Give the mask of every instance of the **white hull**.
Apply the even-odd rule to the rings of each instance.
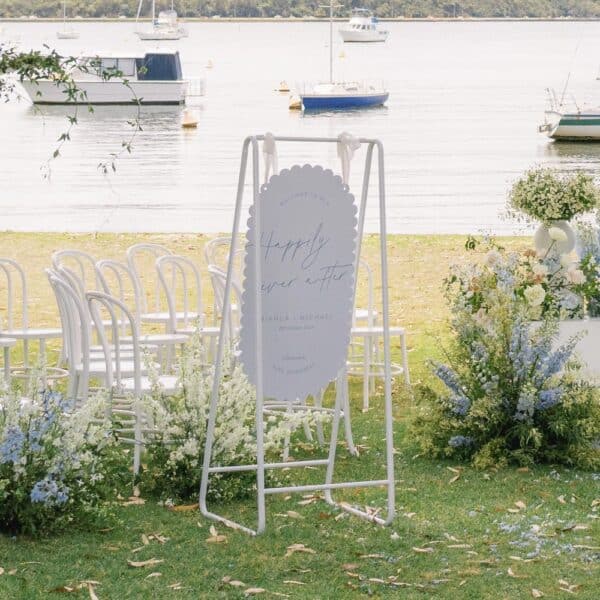
[[[600,111],[597,110],[593,111],[587,111],[579,113],[565,114],[554,111],[546,111],[546,123],[540,127],[540,131],[546,133],[551,139],[580,140],[600,140]]]
[[[178,40],[185,36],[181,31],[177,30],[161,30],[157,29],[143,32],[137,32],[139,39],[145,41],[156,40],[160,41],[171,40]]]
[[[189,83],[185,81],[129,81],[130,90],[121,80],[97,81],[80,80],[75,82],[76,86],[86,93],[86,99],[75,102],[80,104],[131,104],[139,100],[141,104],[184,104]],[[22,84],[34,104],[73,104],[74,102],[69,102],[62,86],[48,80],[41,80],[36,83],[24,82]]]
[[[364,43],[369,42],[385,42],[388,35],[388,31],[368,30],[363,31],[361,30],[341,29],[339,32],[344,42],[360,42]]]
[[[58,39],[77,39],[79,38],[79,34],[77,31],[73,30],[65,30],[63,31],[57,31],[56,35]]]

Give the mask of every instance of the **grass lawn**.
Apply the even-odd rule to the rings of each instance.
[[[268,503],[267,533],[257,538],[216,525],[224,540],[212,543],[209,523],[195,509],[167,510],[148,497],[144,505],[120,506],[114,519],[102,530],[85,531],[74,529],[59,536],[38,540],[0,536],[0,600],[69,597],[111,599],[136,598],[245,598],[257,592],[259,597],[326,599],[372,597],[506,598],[557,597],[597,598],[600,581],[600,475],[551,466],[527,470],[514,468],[483,472],[453,463],[425,459],[410,442],[410,422],[414,407],[409,394],[397,382],[395,390],[397,517],[391,528],[382,528],[351,517],[342,517],[316,496],[274,496]],[[446,314],[440,285],[450,263],[465,258],[464,239],[460,236],[390,236],[389,250],[392,321],[407,326],[412,382],[428,379],[425,358],[440,356],[440,341],[446,337],[444,322]],[[27,268],[31,293],[30,314],[33,325],[54,324],[57,311],[41,269],[49,265],[51,252],[62,247],[82,248],[98,257],[122,258],[126,246],[145,239],[159,242],[202,263],[202,247],[207,237],[187,235],[102,235],[0,234],[0,256],[13,257]],[[350,458],[340,442],[338,477],[361,479],[381,477],[383,446],[381,397],[373,398],[370,412],[361,414],[360,381],[353,383],[353,425],[356,443],[361,444],[361,458]],[[353,503],[383,507],[381,489],[346,491],[341,497]],[[218,509],[253,527],[256,513],[251,499]],[[377,238],[368,237],[363,248],[368,262],[376,265]],[[322,476],[319,471],[294,472],[294,482],[317,482]],[[293,450],[294,457],[317,456],[320,451],[302,444]],[[127,561],[143,562],[156,559],[153,564],[133,568]],[[505,245],[522,246],[528,242],[511,238]],[[287,548],[302,543],[304,552]]]

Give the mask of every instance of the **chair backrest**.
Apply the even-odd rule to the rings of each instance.
[[[166,255],[157,259],[156,264],[159,279],[166,297],[170,318],[170,330],[175,331],[178,322],[182,322],[184,328],[188,328],[199,321],[201,327],[203,323],[203,310],[201,277],[197,266],[188,258],[177,255]],[[181,313],[178,319],[177,312]]]
[[[18,316],[19,313],[17,308],[20,304],[20,317],[21,315],[20,327],[26,329],[28,325],[27,300],[27,285],[24,269],[15,261],[8,258],[0,258],[0,270],[4,273],[6,281],[6,313],[4,319],[7,329],[17,328]],[[2,321],[0,321],[0,328],[2,325]]]
[[[120,388],[123,379],[121,369],[121,357],[124,351],[122,338],[119,325],[123,317],[126,321],[133,335],[127,339],[127,351],[133,355],[129,360],[133,360],[134,393],[137,398],[141,396],[141,363],[139,341],[136,331],[136,324],[132,314],[121,300],[103,292],[92,291],[85,294],[89,311],[98,331],[99,339],[102,346],[106,364],[106,383],[108,388]],[[104,327],[102,317],[103,313],[108,315],[110,322],[108,329],[111,335],[110,341]]]
[[[122,303],[131,308],[132,313],[135,318],[138,334],[140,330],[140,319],[141,309],[135,275],[127,264],[117,261],[108,259],[97,261],[95,266],[101,286],[101,290],[110,295],[119,299]],[[121,329],[124,336],[127,328],[127,318],[121,319]]]
[[[96,259],[91,255],[85,251],[74,249],[65,249],[54,252],[51,259],[53,268],[58,271],[60,267],[66,267],[80,279],[85,290],[90,289],[98,289],[100,284],[96,272],[95,267]]]
[[[69,371],[72,377],[76,367],[81,364],[82,370],[82,384],[85,399],[89,378],[91,327],[88,309],[84,304],[79,293],[58,271],[51,269],[45,270],[57,302],[63,334],[63,343]]]
[[[230,255],[231,237],[219,237],[208,241],[205,245],[204,250],[205,259],[208,266],[214,266],[226,272]],[[245,250],[244,243],[241,238],[238,243],[234,259],[234,278],[238,285],[241,285],[243,268],[243,258]]]
[[[159,244],[151,243],[142,243],[133,245],[127,249],[126,254],[127,263],[133,274],[137,288],[137,293],[140,305],[140,309],[143,313],[148,312],[148,305],[147,294],[151,294],[151,288],[153,287],[155,306],[155,310],[160,310],[160,286],[156,272],[155,264],[157,259],[162,256],[173,254],[168,248]],[[146,270],[149,275],[149,277],[143,275],[143,262],[148,263],[149,258],[151,265],[146,264]],[[144,286],[145,280],[149,280],[149,284]]]
[[[232,340],[236,337],[239,330],[242,300],[242,290],[236,281],[232,279],[231,286],[231,300],[227,314],[223,315],[227,276],[225,272],[217,267],[209,265],[208,269],[211,280],[214,295],[215,307],[217,314],[225,323],[227,338]],[[237,310],[234,310],[233,304],[235,304]]]

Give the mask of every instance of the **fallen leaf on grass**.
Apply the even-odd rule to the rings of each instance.
[[[557,497],[558,502],[562,504],[566,504],[566,499],[565,501],[564,495],[561,495]]]
[[[163,576],[162,575],[162,573],[158,572],[153,572],[148,575],[147,575],[145,579],[155,578]]]
[[[516,574],[512,569],[512,568],[509,567],[507,571],[507,572],[509,576],[514,578],[521,579],[526,578],[526,576]]]
[[[417,553],[430,553],[434,552],[434,549],[431,547],[417,548],[419,547],[413,547],[412,550]]]
[[[284,557],[288,557],[297,552],[312,554],[316,554],[316,551],[300,543],[296,543],[298,544],[293,544],[287,547],[287,551]]]
[[[128,560],[127,563],[130,567],[137,568],[141,568],[158,564],[163,563],[165,560],[153,558],[145,561],[132,561]]]
[[[561,579],[558,582],[560,587],[559,588],[560,590],[568,593],[575,594],[578,589],[580,588],[580,584],[570,584],[568,581]]]
[[[343,571],[353,571],[359,568],[359,565],[355,563],[346,563],[341,565]]]
[[[533,598],[541,598],[545,595],[539,590],[534,588],[531,590],[531,594]]]
[[[227,539],[225,535],[219,534],[215,527],[211,525],[209,529],[209,531],[211,535],[205,541],[208,543],[222,543],[227,542]]]
[[[453,545],[448,545],[447,548],[456,549],[468,549],[472,547],[470,544],[451,544]]]
[[[4,568],[0,567],[0,576],[4,574],[5,571]]]
[[[171,506],[170,505],[169,510],[175,512],[188,512],[198,510],[199,507],[197,503],[196,504],[182,505]]]
[[[148,537],[144,534],[141,535],[141,540],[144,545],[149,545],[150,542]]]
[[[230,576],[224,576],[221,580],[222,583],[226,583],[234,587],[246,587],[246,584],[241,581],[232,579]]]
[[[453,473],[458,474],[460,474],[461,473],[460,469],[451,467],[447,467],[447,469]]]
[[[448,483],[451,484],[457,481],[460,477],[460,473],[457,475],[456,475],[449,480]]]
[[[132,496],[126,501],[121,503],[122,506],[145,505],[145,499],[142,498],[137,496]]]
[[[525,473],[529,472],[529,468],[527,467],[522,467],[517,469],[517,472],[521,473]]]
[[[99,600],[98,597],[95,592],[94,588],[95,587],[88,583],[88,590],[90,598],[90,600]]]
[[[522,501],[517,501],[514,503],[516,507],[522,510],[525,510],[526,508],[526,504]]]
[[[304,582],[302,582],[294,580],[284,580],[283,583],[286,584],[303,586],[306,585]]]
[[[247,596],[256,595],[261,594],[266,592],[267,591],[263,588],[249,588],[244,591],[244,595]]]
[[[176,582],[174,583],[169,585],[168,587],[169,589],[178,590],[182,590],[183,588],[181,582]]]
[[[380,559],[385,560],[386,558],[387,557],[383,554],[377,553],[374,553],[370,554],[365,554],[359,555],[359,558],[364,559]]]

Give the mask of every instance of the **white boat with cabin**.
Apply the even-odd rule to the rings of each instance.
[[[339,32],[344,42],[385,42],[388,36],[389,31],[379,29],[378,20],[369,9],[362,8],[353,8],[351,19],[345,27],[339,30]]]
[[[74,84],[79,91],[75,98],[69,97],[67,86],[53,79],[42,79],[35,81],[23,81],[22,84],[34,104],[113,104],[172,105],[185,104],[186,98],[193,90],[193,95],[199,96],[204,95],[204,80],[192,80],[183,78],[179,52],[172,50],[156,50],[140,54],[130,53],[101,53],[80,58],[70,74]]]
[[[170,10],[162,11],[158,12],[158,18],[156,15],[156,5],[155,0],[152,0],[152,25],[151,29],[144,31],[136,31],[136,33],[141,40],[156,40],[160,41],[169,40],[177,40],[188,36],[188,32],[179,22],[177,13],[174,9],[174,4],[172,0]],[[139,19],[144,0],[140,0],[136,17],[136,25]]]

